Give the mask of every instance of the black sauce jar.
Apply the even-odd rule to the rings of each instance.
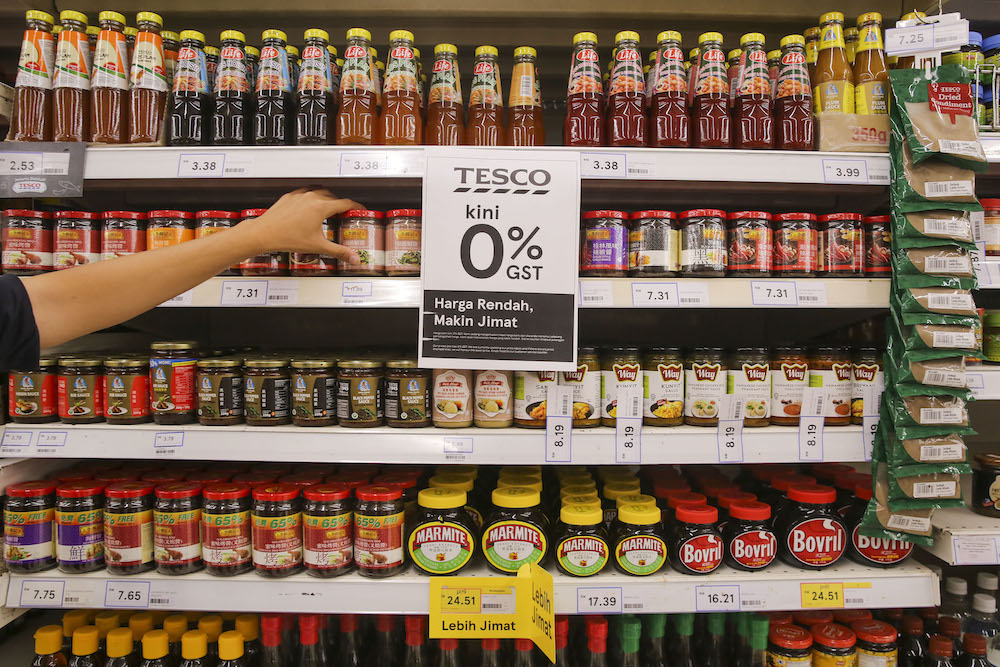
[[[153,508],[155,500],[153,484],[139,481],[126,481],[109,484],[105,489],[104,525],[106,562],[108,573],[116,575],[131,575],[154,569],[156,565],[153,556]]]
[[[63,483],[56,490],[56,552],[59,568],[63,573],[80,574],[104,568],[104,531],[103,526],[104,484],[90,480]]]
[[[270,484],[254,488],[252,493],[254,502],[252,507],[253,565],[257,575],[270,578],[282,578],[303,571],[302,521],[300,488],[286,484]]]
[[[332,578],[350,572],[354,566],[353,533],[353,502],[350,489],[346,484],[326,483],[308,487],[303,490],[304,503],[303,510],[303,542],[304,564],[309,575],[321,578]]]
[[[201,499],[202,485],[190,482],[175,482],[157,486],[155,490],[156,500],[154,511],[155,532],[154,537],[156,569],[158,573],[168,575],[182,575],[201,570],[203,566],[201,532]]]
[[[223,482],[206,485],[202,491],[203,506],[201,518],[202,524],[202,549],[206,572],[214,576],[232,576],[252,570],[252,545],[250,511],[251,507],[251,487],[247,484]]]
[[[7,499],[4,510],[4,559],[8,570],[14,573],[29,574],[51,569],[57,565],[54,536],[55,500],[56,481],[29,481],[6,486]]]

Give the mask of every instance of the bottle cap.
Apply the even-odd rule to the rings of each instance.
[[[622,643],[622,648],[624,653],[637,653],[639,649],[639,643],[641,632],[641,622],[635,615],[629,615],[622,619],[621,639]]]
[[[913,615],[908,615],[903,618],[903,630],[906,635],[923,635],[923,620],[919,616]]]
[[[196,30],[183,30],[180,34],[180,38],[182,41],[191,40],[204,44],[205,38],[203,33]]]
[[[132,631],[135,638],[140,641],[147,631],[148,632],[154,629],[154,620],[152,614],[148,612],[141,612],[133,615],[128,622],[128,626]]]
[[[73,610],[65,613],[62,618],[62,628],[64,637],[72,637],[73,631],[78,628],[88,624],[90,616],[89,611],[80,609],[81,610]]]
[[[115,628],[108,633],[106,639],[106,654],[108,658],[119,658],[127,656],[133,652],[134,648],[134,639],[132,631],[128,628]]]
[[[832,503],[836,501],[836,490],[828,486],[818,485],[795,485],[788,488],[788,499],[794,502],[819,505]]]
[[[867,12],[867,13],[860,15],[857,20],[857,24],[860,28],[864,23],[872,22],[876,22],[881,23],[883,19],[882,15],[877,12]]]
[[[476,48],[475,52],[475,56],[478,57],[484,55],[490,55],[496,58],[499,54],[499,50],[494,46],[487,45],[483,45]]]
[[[528,46],[522,46],[516,48],[514,52],[514,56],[517,57],[524,56],[537,57],[537,52],[535,48]]]
[[[682,42],[682,35],[678,31],[668,30],[660,33],[657,37],[657,42],[661,43],[665,41],[673,41]]]
[[[648,505],[624,505],[618,508],[618,519],[620,522],[632,525],[651,525],[659,523],[661,516],[660,510],[655,507],[651,507]]]
[[[653,638],[663,637],[665,633],[666,614],[646,614],[641,617],[644,627],[644,632],[649,636]],[[711,628],[711,617],[710,620],[709,618]]]
[[[573,38],[573,43],[574,45],[580,42],[597,42],[597,37],[596,33],[592,32],[580,32],[575,34]]]
[[[721,613],[716,612],[708,614],[707,623],[707,629],[710,635],[720,636],[725,633],[725,615]]]
[[[635,493],[618,496],[615,500],[617,507],[628,504],[635,505],[647,505],[656,507],[656,499],[652,496],[645,494]]]
[[[316,28],[312,28],[305,31],[304,35],[304,39],[308,40],[312,38],[320,38],[328,42],[329,40],[329,33],[325,30]]]
[[[235,630],[242,634],[246,642],[257,641],[259,634],[259,623],[257,615],[253,614],[239,614],[235,620]]]
[[[389,37],[390,41],[397,40],[407,40],[411,42],[414,41],[414,35],[411,31],[407,30],[394,30],[390,32]]]
[[[972,633],[965,633],[963,640],[963,644],[965,652],[971,654],[979,656],[985,656],[987,652],[987,638],[983,635]]]
[[[236,660],[244,655],[244,637],[239,631],[228,631],[221,634],[218,639],[220,660]]]
[[[967,595],[968,591],[967,581],[965,579],[958,577],[947,577],[945,583],[945,592],[952,595]]]
[[[69,20],[76,21],[87,25],[89,22],[87,15],[78,11],[70,10],[65,10],[60,12],[59,16],[60,22]]]
[[[63,628],[57,625],[47,625],[41,627],[34,633],[35,645],[35,653],[39,655],[47,655],[60,652],[62,648],[63,636]]]
[[[162,17],[157,13],[146,11],[137,13],[136,18],[136,23],[147,22],[155,23],[162,27],[163,23]]]
[[[347,31],[346,35],[347,39],[356,38],[362,38],[366,40],[370,41],[372,37],[370,32],[366,29],[362,28],[352,28]]]
[[[97,21],[113,21],[117,23],[125,24],[125,15],[119,12],[108,11],[106,10],[97,15]]]
[[[191,630],[183,633],[181,638],[182,648],[182,657],[186,660],[193,660],[203,658],[207,655],[208,637],[204,631],[198,630]]]
[[[564,524],[577,526],[596,525],[602,523],[603,519],[603,513],[599,506],[576,504],[561,507],[560,515],[560,519]]]
[[[825,623],[812,626],[811,631],[814,641],[818,644],[832,648],[850,648],[856,644],[856,636],[854,632],[848,628],[835,623]]]
[[[262,32],[262,40],[274,39],[278,39],[284,42],[287,42],[287,36],[285,32],[277,29],[268,29]]]
[[[953,644],[951,639],[945,636],[936,634],[931,636],[929,639],[929,644],[930,652],[933,656],[940,657],[951,657],[953,653]]]
[[[300,54],[299,49],[295,46],[290,44],[286,46],[286,50],[290,58],[298,59]],[[209,49],[213,47],[206,47],[206,53],[209,53]]]
[[[495,506],[511,509],[520,509],[532,507],[540,504],[540,494],[537,490],[521,487],[504,487],[495,489],[491,495],[492,502]]]
[[[94,619],[94,624],[99,630],[102,636],[106,636],[108,632],[113,629],[119,627],[119,616],[117,612],[109,611],[105,611],[97,614]]]
[[[627,31],[622,31],[616,34],[615,39],[616,43],[623,41],[634,41],[638,42],[640,38],[638,32],[625,30]]]
[[[741,38],[740,43],[741,46],[749,42],[758,42],[764,45],[765,41],[765,37],[762,33],[756,32],[744,34]]]
[[[435,45],[434,50],[434,54],[447,53],[454,55],[458,55],[458,51],[457,47],[453,44],[442,43]]]
[[[700,35],[698,41],[699,45],[708,42],[717,42],[721,43],[723,40],[723,35],[718,32],[707,32]]]
[[[994,592],[998,590],[998,576],[988,572],[979,572],[977,575],[977,588]]]
[[[418,504],[422,507],[432,509],[447,509],[460,508],[465,506],[467,501],[467,494],[463,491],[445,488],[427,488],[418,492]]]
[[[96,626],[89,625],[85,625],[74,630],[72,638],[72,651],[74,655],[81,656],[86,656],[94,654],[98,650],[99,644],[99,632]]]
[[[169,644],[169,636],[164,630],[154,630],[145,634],[142,640],[142,650],[143,658],[147,660],[153,660],[163,658],[168,654]]]
[[[53,16],[46,12],[38,10],[28,10],[26,13],[26,19],[31,20],[44,21],[50,24],[54,24],[55,20]],[[124,16],[122,21],[124,23]]]
[[[131,37],[134,40],[137,36],[139,31],[136,27],[130,26],[126,26],[123,28],[123,32],[127,37]]]
[[[995,614],[997,610],[997,602],[995,598],[990,595],[983,593],[978,593],[973,596],[973,610],[989,614]]]
[[[208,635],[209,641],[213,643],[217,641],[223,630],[223,619],[218,615],[208,615],[201,618],[198,623],[198,629],[204,632]]]
[[[162,627],[168,634],[171,643],[181,641],[183,634],[188,631],[188,619],[182,614],[174,614],[166,617],[163,621]]]
[[[691,636],[694,632],[694,613],[683,613],[681,614],[676,614],[673,618],[677,634],[683,636]]]
[[[244,33],[238,30],[232,29],[228,29],[220,32],[220,41],[229,40],[236,40],[242,43],[246,41]]]

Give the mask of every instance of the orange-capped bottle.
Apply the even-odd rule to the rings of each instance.
[[[383,143],[387,145],[420,145],[422,141],[422,123],[419,88],[420,84],[413,44],[414,37],[412,32],[405,30],[395,30],[390,33],[390,42],[387,68],[382,90],[382,111],[380,121],[380,133]]]
[[[567,98],[567,110],[564,125],[564,145],[578,147],[594,147],[604,145],[604,135],[603,82],[597,49],[597,35],[592,32],[581,32],[574,35]]]
[[[684,56],[681,47],[682,34],[675,31],[665,31],[658,34],[656,56],[651,69],[649,94],[651,98],[650,119],[650,145],[654,147],[686,147],[690,145],[690,119],[688,111],[688,75],[684,65]]]
[[[373,57],[369,54],[371,35],[365,28],[353,28],[347,31],[347,41],[340,83],[340,106],[337,118],[336,143],[340,145],[370,145],[376,143],[376,133],[378,122],[376,111],[376,76]]]
[[[52,125],[51,121],[53,80],[55,60],[55,42],[53,33],[54,16],[42,11],[28,10],[26,14],[26,27],[21,48],[15,85],[15,124],[10,137],[16,141],[52,141]]]
[[[458,48],[452,44],[437,44],[434,49],[435,58],[432,70],[432,78],[428,96],[427,122],[425,141],[427,145],[461,145],[465,139],[465,130],[460,75],[458,67]]]
[[[125,16],[115,11],[102,11],[99,16],[100,31],[95,49],[91,87],[91,106],[90,125],[93,142],[112,144],[124,143],[126,138],[129,92],[129,54],[126,36],[123,31],[125,24]]]
[[[496,47],[488,45],[478,46],[475,52],[475,60],[472,84],[470,90],[469,117],[466,129],[466,144],[474,146],[489,146],[504,145],[505,135],[503,120],[503,101],[502,86],[498,63],[498,51]]]
[[[639,36],[635,31],[621,31],[615,37],[614,61],[608,93],[607,118],[607,141],[610,146],[642,146],[646,145],[645,88],[645,80],[642,69],[642,62],[638,48]]]
[[[533,47],[523,46],[516,48],[509,95],[509,120],[506,131],[507,145],[514,146],[537,146],[546,144],[543,123],[543,113],[540,100],[540,91],[536,66],[537,52]]]
[[[136,20],[139,31],[136,39],[130,73],[131,89],[129,119],[129,143],[152,143],[158,141],[164,126],[166,110],[166,102],[169,90],[161,32],[163,21],[159,14],[152,12],[138,12]]]
[[[90,76],[92,62],[86,32],[88,20],[87,15],[71,10],[65,10],[60,13],[61,30],[57,42],[54,80],[53,119],[54,123],[53,136],[54,141],[80,142],[89,140]]]

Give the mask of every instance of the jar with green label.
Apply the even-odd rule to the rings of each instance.
[[[256,358],[246,360],[244,364],[244,416],[247,424],[253,426],[272,426],[290,423],[290,376],[287,359]]]
[[[563,527],[559,536],[555,552],[556,564],[560,571],[571,576],[582,577],[594,576],[603,570],[609,559],[610,549],[603,521],[603,513],[595,497],[593,504],[577,503],[564,504],[560,512],[560,521]]]
[[[148,422],[152,420],[150,408],[149,389],[149,363],[146,357],[113,357],[105,360],[104,400],[106,420],[109,424],[120,425],[130,425]]]
[[[331,359],[305,359],[291,361],[292,409],[292,422],[298,426],[328,426],[336,423],[336,362]]]
[[[408,553],[419,574],[444,575],[456,574],[471,563],[476,552],[475,527],[472,519],[466,509],[467,499],[466,492],[451,488],[436,487],[421,490],[417,497],[418,508],[409,526]]]
[[[486,518],[481,542],[484,555],[490,568],[502,574],[515,575],[520,567],[526,563],[542,564],[548,553],[548,522],[541,508],[541,495],[537,490],[521,487],[506,487],[495,489],[492,494],[493,510]]]
[[[352,428],[376,427],[383,425],[383,366],[381,362],[369,360],[344,360],[337,363],[337,419],[341,426]]]
[[[418,368],[416,359],[395,359],[387,361],[385,376],[385,418],[388,426],[406,428],[431,426],[431,370]]]
[[[613,540],[616,569],[622,573],[634,576],[647,576],[657,573],[666,563],[667,549],[661,524],[661,514],[656,506],[642,505],[623,505],[618,508]]]
[[[198,408],[199,423],[203,425],[220,426],[236,425],[243,422],[244,408],[244,382],[241,359],[233,358],[200,359],[197,364]]]
[[[984,320],[984,352],[989,362],[1000,363],[1000,311],[987,311]]]

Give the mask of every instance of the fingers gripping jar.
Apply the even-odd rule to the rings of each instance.
[[[287,252],[273,252],[261,254],[244,260],[240,263],[240,271],[243,276],[275,277],[288,275],[288,266],[289,256]],[[258,218],[266,213],[268,209],[248,209],[241,211],[240,217],[244,220]]]

